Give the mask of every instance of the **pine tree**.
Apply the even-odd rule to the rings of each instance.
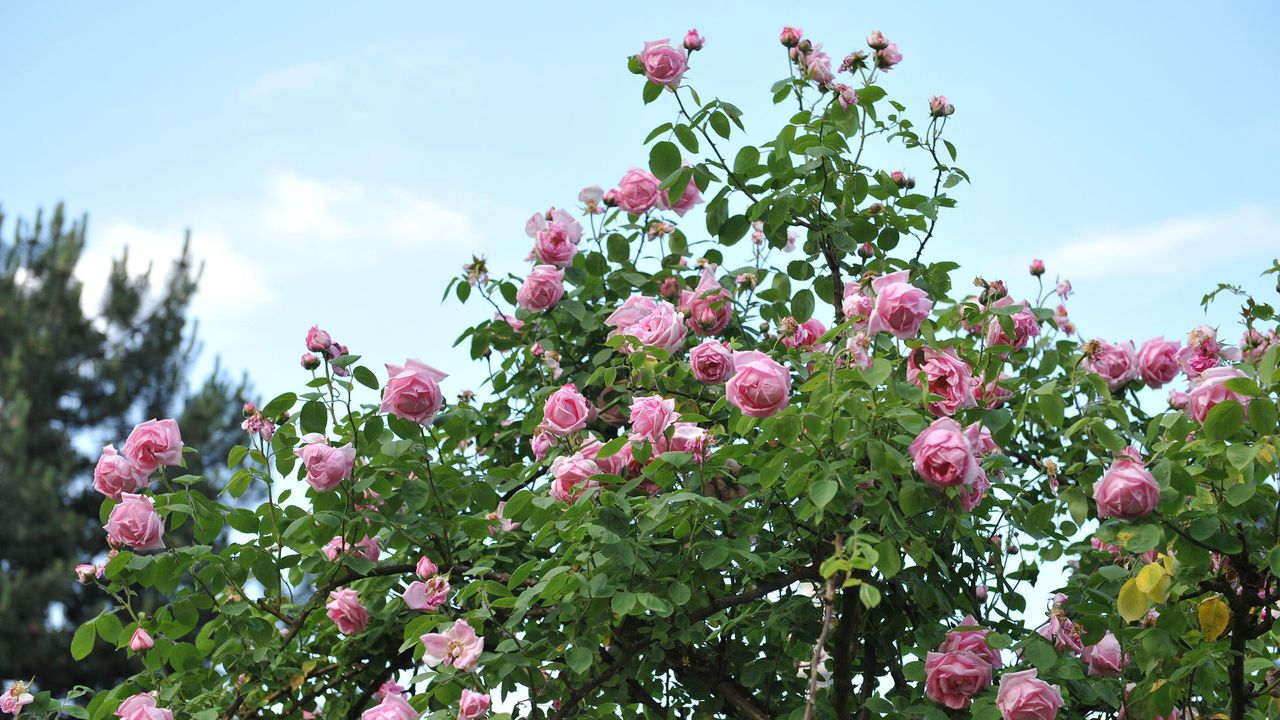
[[[103,442],[121,442],[135,422],[154,417],[177,417],[186,443],[206,450],[204,456],[187,456],[193,473],[217,473],[219,459],[237,438],[245,381],[233,381],[218,367],[198,387],[189,386],[189,373],[200,348],[187,312],[201,274],[190,253],[189,233],[165,278],[155,284],[151,269],[131,277],[126,256],[114,261],[101,305],[87,313],[76,271],[85,246],[87,219],[68,221],[60,204],[47,219],[39,212],[32,223],[17,222],[10,243],[0,235],[0,624],[0,680],[39,678],[40,688],[58,693],[77,685],[102,687],[133,671],[121,653],[96,653],[86,662],[74,663],[68,650],[73,629],[102,610],[107,599],[93,587],[80,585],[73,574],[76,563],[102,561],[107,549],[99,515],[102,497],[92,489],[92,468]]]

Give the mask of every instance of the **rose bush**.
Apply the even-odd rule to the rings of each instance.
[[[584,188],[578,214],[557,208],[530,218],[531,267],[499,278],[478,257],[445,292],[497,312],[459,337],[488,376],[479,394],[452,385],[446,373],[417,360],[386,364],[385,376],[316,327],[306,336],[303,387],[245,411],[249,441],[226,459],[235,472],[219,497],[203,496],[183,473],[180,431],[170,420],[143,423],[118,451],[108,445],[94,477],[114,551],[77,575],[110,591],[119,604],[78,629],[70,652],[136,652],[145,669],[123,686],[57,700],[18,682],[2,695],[0,711],[100,719],[409,718],[680,716],[978,719],[1276,717],[1280,514],[1276,485],[1277,351],[1271,307],[1248,300],[1243,356],[1208,327],[1192,330],[1187,344],[1078,338],[1067,315],[1068,281],[1044,290],[1039,260],[1028,279],[976,280],[972,295],[953,288],[956,263],[926,260],[951,189],[968,180],[944,131],[956,107],[936,96],[918,121],[881,86],[905,55],[877,31],[835,67],[821,47],[790,26],[780,36],[793,72],[772,87],[774,103],[796,109],[780,130],[751,145],[739,109],[689,86],[705,38],[648,42],[629,65],[643,79],[643,102],[668,104],[675,117],[649,134],[648,168],[630,168],[615,189]],[[870,162],[885,151],[928,174],[925,182]],[[1048,608],[1027,607],[1026,591],[1036,581],[1060,591]],[[269,499],[255,508],[233,502],[260,482]],[[190,524],[197,544],[165,543],[165,533]],[[1186,376],[1164,411],[1153,389]],[[145,587],[170,599],[158,608],[137,601]],[[680,223],[698,205],[704,224]]]

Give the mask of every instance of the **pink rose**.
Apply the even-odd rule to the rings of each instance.
[[[136,653],[142,652],[150,649],[154,647],[154,641],[144,628],[139,627],[135,631],[130,639],[129,646],[130,650]]]
[[[667,210],[673,210],[678,216],[682,217],[691,209],[703,201],[702,197],[694,179],[691,177],[684,191],[674,204],[670,202],[669,193],[665,190],[659,190],[656,198],[657,206]]]
[[[156,697],[151,693],[137,693],[124,700],[116,710],[115,715],[123,720],[174,720],[170,710],[156,707]]]
[[[930,100],[931,113],[936,116],[940,116],[940,112],[946,109],[946,97],[940,96]],[[1029,271],[1032,276],[1038,277],[1044,274],[1046,270],[1045,262],[1041,259],[1033,259],[1030,264]]]
[[[891,43],[879,50],[875,53],[876,67],[882,70],[887,71],[902,61],[903,55],[898,49],[896,43]]]
[[[976,403],[973,380],[969,366],[958,356],[954,348],[947,347],[940,350],[926,346],[909,353],[907,363],[907,378],[919,387],[927,388],[929,394],[938,396],[942,399],[927,403],[930,412],[937,416],[952,415],[962,408],[973,407]]]
[[[916,472],[929,483],[941,488],[970,484],[977,478],[980,468],[962,427],[952,418],[943,417],[937,419],[914,439],[909,447]]]
[[[869,333],[887,332],[901,339],[907,339],[916,336],[922,323],[927,317],[933,306],[926,292],[908,283],[908,271],[904,270],[875,278],[872,282],[872,288],[875,296],[867,327]]]
[[[347,588],[341,588],[330,593],[328,602],[326,604],[327,615],[337,626],[340,632],[347,635],[355,634],[364,629],[370,619],[367,610],[361,605],[357,591]]]
[[[834,79],[829,55],[823,51],[821,43],[816,43],[804,57],[804,69],[808,77],[816,83],[825,86],[830,84]]]
[[[478,637],[466,620],[460,618],[448,629],[443,633],[430,633],[422,635],[420,639],[425,649],[424,660],[428,666],[433,668],[442,664],[452,665],[459,670],[469,671],[475,668],[483,649],[483,637]]]
[[[382,698],[378,705],[366,709],[360,716],[361,720],[418,720],[420,713],[410,705],[402,694],[386,693]]]
[[[522,308],[531,312],[545,311],[558,303],[564,295],[564,272],[552,265],[539,264],[533,267],[517,292],[517,304]]]
[[[313,325],[307,333],[305,342],[307,349],[313,352],[327,353],[333,342],[331,335],[317,326]]]
[[[1085,647],[1082,654],[1082,659],[1086,662],[1089,676],[1103,676],[1118,677],[1122,675],[1126,663],[1118,640],[1109,629],[1098,643]]]
[[[630,407],[629,420],[632,426],[630,436],[633,442],[643,442],[658,443],[664,440],[667,429],[679,419],[679,413],[675,411],[675,401],[655,395],[634,398]]]
[[[973,697],[992,684],[992,665],[973,653],[965,651],[941,652],[928,652],[926,660],[926,694],[930,699],[952,709],[968,708]]]
[[[601,214],[605,212],[604,205],[604,190],[598,185],[593,185],[582,188],[578,196],[579,201],[583,203],[584,209],[590,214]]]
[[[1040,332],[1037,318],[1030,309],[1026,301],[1022,301],[1022,310],[1008,317],[1012,325],[1012,337],[1006,332],[999,316],[991,317],[988,321],[986,332],[986,341],[988,345],[1011,346],[1014,351],[1022,350],[1028,343],[1031,337],[1039,336]],[[1014,301],[1007,295],[990,304],[987,309],[1014,306]]]
[[[305,470],[307,483],[318,492],[326,492],[334,489],[351,474],[356,454],[351,444],[336,448],[329,445],[322,435],[311,434],[302,438],[307,444],[293,453],[302,460]]]
[[[1144,467],[1142,462],[1125,457],[1115,461],[1094,488],[1094,496],[1099,517],[1114,517],[1122,519],[1131,519],[1143,516],[1151,512],[1159,501],[1160,489],[1155,479]]]
[[[594,409],[574,384],[566,384],[551,394],[544,403],[543,413],[544,417],[540,429],[560,438],[581,431],[592,418]]]
[[[1198,422],[1203,423],[1210,410],[1223,401],[1233,400],[1247,407],[1249,401],[1248,397],[1226,387],[1225,383],[1231,379],[1248,377],[1244,372],[1234,367],[1213,367],[1202,372],[1189,391],[1184,412]]]
[[[418,561],[415,568],[416,575],[424,580],[429,579],[438,574],[438,567],[430,558],[423,556]]]
[[[1058,711],[1064,703],[1061,693],[1057,688],[1037,678],[1037,670],[1032,669],[1024,671],[1008,673],[1001,677],[996,703],[1004,720],[1055,720]]]
[[[713,385],[724,383],[732,373],[734,369],[732,351],[727,343],[712,339],[707,339],[690,350],[689,359],[691,372],[695,379],[706,384]]]
[[[598,482],[589,479],[603,471],[595,461],[578,452],[570,456],[557,457],[552,463],[550,470],[553,477],[550,494],[558,502],[570,504],[576,501],[587,489],[598,486]]]
[[[705,46],[705,39],[700,35],[696,29],[690,29],[685,36],[683,43],[684,48],[690,52],[700,50]]]
[[[802,30],[791,26],[784,26],[780,35],[780,42],[786,47],[791,48],[798,45],[803,36]]]
[[[401,594],[407,607],[414,610],[433,612],[437,610],[447,602],[450,586],[445,576],[436,575],[425,581],[412,581]]]
[[[673,86],[677,85],[688,66],[687,57],[685,53],[670,46],[667,37],[659,40],[646,42],[638,57],[639,61],[648,80],[658,85]]]
[[[1162,336],[1145,341],[1138,352],[1136,358],[1139,372],[1143,380],[1149,387],[1158,388],[1171,381],[1179,371],[1179,367],[1176,356],[1179,349],[1178,343],[1165,341]]]
[[[474,720],[485,715],[490,705],[490,699],[488,695],[463,688],[459,701],[459,707],[458,720]]]
[[[389,695],[402,695],[406,693],[405,689],[393,680],[388,680],[382,684],[374,694],[374,698],[380,701]]]
[[[629,442],[622,445],[618,451],[606,458],[599,458],[598,454],[603,445],[599,440],[593,438],[590,442],[586,443],[579,449],[578,454],[582,457],[594,461],[601,472],[620,476],[626,478],[634,477],[641,469],[634,457],[631,444]]]
[[[139,552],[164,548],[163,535],[164,531],[162,519],[154,510],[154,502],[150,497],[129,493],[122,493],[120,502],[112,508],[105,529],[108,535],[108,542],[113,545],[126,545]]]
[[[1113,344],[1097,339],[1091,357],[1086,357],[1082,364],[1085,369],[1098,375],[1104,379],[1110,389],[1114,391],[1126,385],[1137,377],[1139,370],[1137,358],[1133,343],[1129,341]]]
[[[554,437],[550,434],[546,432],[539,431],[532,437],[530,442],[532,450],[536,459],[540,461],[544,459],[547,453],[555,443]]]
[[[979,405],[988,409],[994,409],[1002,405],[1013,397],[1013,392],[999,383],[1011,378],[1006,374],[1000,373],[998,377],[992,379],[984,384],[979,377],[974,377],[974,394],[975,400]]]
[[[667,352],[673,354],[683,347],[687,334],[687,330],[683,322],[683,317],[678,313],[673,305],[665,301],[656,301],[652,310],[646,315],[634,324],[619,328],[610,334],[620,334],[636,338],[642,345],[661,348]],[[630,352],[627,348],[623,353]]]
[[[738,351],[733,353],[734,374],[726,383],[726,399],[745,415],[753,417],[767,417],[778,413],[787,406],[791,387],[791,377],[788,369],[760,351]]]
[[[638,168],[632,168],[623,176],[618,185],[616,198],[617,206],[629,213],[636,215],[642,215],[655,207],[659,201],[659,180],[652,172]]]
[[[669,443],[665,442],[662,448],[663,451],[686,452],[691,454],[695,463],[705,463],[707,446],[710,439],[706,430],[700,427],[696,423],[678,422],[673,425],[673,429]]]
[[[798,325],[794,333],[784,335],[781,339],[782,345],[793,349],[822,351],[826,346],[817,346],[817,341],[827,330],[818,318],[811,318]],[[795,323],[794,318],[786,318],[789,323]]]
[[[0,712],[8,713],[13,715],[15,719],[21,712],[23,707],[30,704],[34,701],[34,696],[27,692],[27,686],[23,683],[15,683],[0,696]]]
[[[971,512],[981,504],[991,486],[984,470],[979,466],[972,482],[959,487],[957,499],[961,509],[967,512]]]
[[[859,285],[855,283],[845,284],[842,309],[847,320],[855,320],[855,327],[865,328],[874,307],[874,302],[873,298],[863,293]]]
[[[149,475],[162,465],[171,466],[182,466],[183,444],[176,421],[172,419],[158,420],[152,419],[139,424],[132,430],[123,447],[123,454],[144,477]]]
[[[430,425],[442,405],[442,394],[438,383],[447,378],[447,374],[415,359],[408,359],[403,366],[386,363],[388,378],[379,410],[423,425]]]
[[[1035,631],[1054,645],[1058,652],[1070,652],[1076,654],[1082,653],[1084,648],[1080,636],[1079,628],[1057,608],[1050,615],[1048,621]]]
[[[988,644],[986,640],[989,629],[981,628],[973,615],[969,614],[962,619],[957,628],[976,628],[974,629],[954,629],[948,632],[944,641],[939,648],[940,652],[947,653],[965,651],[975,654],[996,670],[1002,666],[1002,662],[999,651]]]
[[[695,334],[703,336],[720,334],[729,324],[732,314],[732,296],[716,280],[717,265],[709,264],[703,267],[699,282],[695,289],[681,293],[680,309],[687,317],[687,325]]]
[[[332,562],[336,560],[350,549],[349,543],[341,536],[334,536],[330,541],[323,546],[321,550],[326,559]]]
[[[607,318],[605,319],[604,324],[614,329],[615,333],[638,323],[656,309],[658,301],[649,297],[638,295],[632,295]]]
[[[537,233],[535,245],[535,254],[539,262],[559,267],[566,267],[572,264],[572,260],[578,251],[577,243],[572,241],[564,225],[558,222],[552,221]]]
[[[955,110],[954,105],[948,103],[946,96],[940,95],[931,97],[929,103],[931,116],[936,117],[946,117],[954,114]],[[1033,260],[1031,267],[1032,274],[1037,276],[1044,273],[1044,267],[1043,260]],[[1039,273],[1035,273],[1038,266]]]
[[[990,431],[980,421],[969,424],[964,430],[964,435],[976,457],[983,457],[987,455],[1001,453],[1000,447],[996,444]]]
[[[115,500],[119,500],[123,492],[135,493],[147,485],[147,477],[136,469],[125,456],[118,454],[113,445],[106,445],[95,467],[93,488],[102,494]]]
[[[87,584],[93,578],[102,578],[105,567],[92,564],[77,564],[74,570],[78,580],[82,584]]]
[[[868,35],[867,42],[868,46],[875,50],[885,49],[890,44],[881,31],[875,30]]]

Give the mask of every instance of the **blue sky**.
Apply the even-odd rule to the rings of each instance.
[[[959,108],[948,129],[975,184],[957,189],[960,206],[945,217],[927,256],[961,260],[967,274],[1006,278],[1019,296],[1034,291],[1024,267],[1036,255],[1076,284],[1071,312],[1084,334],[1139,341],[1160,333],[1177,338],[1202,319],[1197,300],[1219,280],[1242,283],[1274,302],[1275,290],[1257,275],[1280,250],[1276,168],[1280,166],[1277,7],[1269,3],[849,3],[655,2],[628,5],[380,3],[374,6],[293,2],[198,5],[76,3],[7,5],[0,9],[0,201],[11,218],[64,199],[74,212],[90,212],[90,249],[84,272],[89,289],[101,287],[107,260],[128,243],[136,264],[172,257],[185,227],[193,228],[195,251],[209,263],[197,307],[208,363],[216,353],[232,368],[249,368],[262,396],[293,388],[303,380],[297,362],[306,328],[316,321],[374,363],[419,357],[456,375],[450,393],[475,383],[479,373],[449,343],[467,323],[487,316],[482,306],[439,305],[442,287],[472,252],[488,254],[496,271],[522,273],[529,242],[522,230],[527,215],[551,205],[571,205],[584,184],[608,185],[648,156],[641,143],[650,128],[671,118],[669,106],[640,104],[640,81],[626,72],[624,59],[646,41],[698,28],[709,41],[687,78],[707,97],[717,95],[740,105],[760,141],[776,126],[767,87],[787,70],[776,36],[782,24],[798,25],[839,59],[880,28],[907,56],[883,84],[919,114],[929,94],[944,93]],[[1231,323],[1234,303],[1212,311],[1209,321]]]

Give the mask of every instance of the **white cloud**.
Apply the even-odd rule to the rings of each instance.
[[[251,98],[264,98],[284,94],[310,91],[323,84],[332,82],[338,78],[340,69],[337,63],[318,61],[300,63],[270,71],[257,78],[244,91],[245,96]]]
[[[1134,228],[1093,233],[1065,243],[1047,252],[1044,257],[1055,273],[1077,281],[1119,275],[1169,277],[1248,258],[1260,257],[1280,246],[1280,218],[1263,208],[1247,207],[1228,212],[1185,217]]]

